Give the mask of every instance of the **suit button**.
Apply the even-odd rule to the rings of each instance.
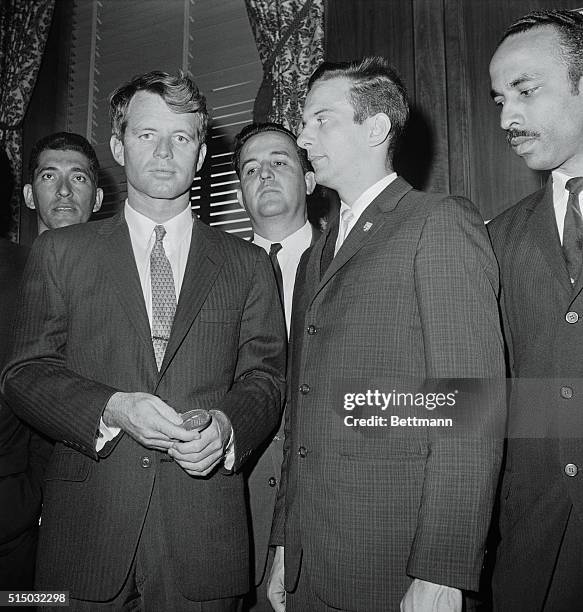
[[[306,448],[304,446],[300,446],[298,450],[298,455],[303,458],[305,458],[306,457],[308,452]]]
[[[573,324],[578,322],[579,316],[577,312],[571,311],[566,314],[565,318],[568,323]]]
[[[149,468],[151,464],[151,460],[149,456],[142,456],[140,461],[142,469],[143,468]]]
[[[307,384],[301,384],[299,388],[300,393],[304,394],[305,395],[309,393],[310,391],[310,386]]]
[[[307,333],[310,335],[314,335],[317,333],[318,329],[313,325],[309,325],[307,328]]]
[[[271,487],[275,487],[277,484],[277,479],[274,477],[270,477],[268,480],[268,485]]]
[[[560,391],[561,397],[565,399],[571,399],[573,396],[573,390],[571,387],[567,386],[563,386]]]
[[[564,471],[567,476],[572,477],[576,476],[578,472],[578,466],[574,464],[570,463],[565,465]]]

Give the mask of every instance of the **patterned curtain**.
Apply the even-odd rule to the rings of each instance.
[[[55,0],[1,0],[0,5],[0,150],[4,151],[10,163],[14,182],[14,188],[10,205],[11,215],[10,238],[16,242],[18,238],[22,174],[22,123],[33,91],[49,31],[54,8]],[[7,206],[3,201],[0,205]]]
[[[254,113],[254,121],[273,121],[281,123],[293,131],[297,130],[303,105],[308,80],[314,70],[324,60],[324,0],[245,0],[248,14],[263,67],[263,80],[255,102]]]

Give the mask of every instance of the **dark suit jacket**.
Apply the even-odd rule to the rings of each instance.
[[[18,419],[4,400],[0,396],[0,501],[0,586],[2,590],[32,589],[38,524],[41,506],[41,485],[43,472],[51,452],[51,445]],[[16,306],[19,284],[29,251],[0,238],[0,367],[5,363]]]
[[[399,177],[368,206],[333,260],[338,224],[334,221],[321,240],[304,255],[297,278],[291,341],[291,368],[282,477],[271,542],[285,545],[285,589],[294,590],[300,569],[307,572],[316,595],[331,606],[365,612],[396,610],[413,577],[465,589],[477,589],[501,454],[501,441],[493,438],[493,426],[503,418],[503,348],[496,301],[498,286],[497,268],[481,217],[468,200],[418,192]],[[343,395],[348,392],[421,390],[428,380],[448,379],[462,393],[452,414],[458,428],[453,436],[429,427],[346,426],[345,417],[404,416],[405,408],[344,410]],[[482,377],[486,395],[471,392],[471,382],[479,386]],[[422,407],[414,414],[425,418],[429,411]],[[467,389],[471,401],[461,401]]]
[[[172,331],[160,372],[156,366],[145,305],[127,227],[122,214],[108,220],[46,232],[38,238],[32,250],[15,332],[15,347],[3,376],[4,390],[17,413],[58,442],[46,475],[45,504],[40,538],[37,587],[41,589],[68,589],[75,598],[105,600],[115,596],[128,573],[155,483],[167,513],[165,534],[172,557],[160,561],[169,565],[183,594],[194,601],[242,594],[249,588],[248,539],[243,478],[238,470],[278,422],[282,402],[285,335],[276,287],[268,258],[262,250],[195,220],[190,251]],[[119,436],[97,455],[94,443],[102,411],[114,391],[142,391],[158,395],[180,412],[194,407],[223,410],[232,424],[235,442],[234,475],[217,472],[208,478],[192,478],[165,454],[144,448],[127,435]]]
[[[251,527],[253,536],[254,566],[254,584],[259,585],[264,577],[268,553],[270,534],[276,498],[279,487],[281,468],[283,457],[283,442],[284,438],[283,423],[282,421],[277,432],[265,446],[254,462],[246,468],[249,472],[248,480],[249,492],[249,501],[251,516]],[[312,225],[312,235],[311,246],[322,236],[320,230]]]
[[[583,464],[583,402],[583,278],[572,288],[564,260],[554,214],[551,178],[545,188],[527,197],[487,225],[501,269],[502,307],[513,385],[510,399],[507,455],[501,493],[500,542],[494,577],[494,592],[496,607],[501,610],[540,610],[553,573],[563,533],[572,507],[579,519],[583,519],[583,487],[581,483]],[[579,467],[579,474],[568,475],[564,469],[570,464]]]

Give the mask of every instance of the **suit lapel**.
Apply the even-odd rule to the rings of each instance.
[[[191,243],[186,268],[171,333],[160,370],[160,378],[164,373],[184,339],[203,304],[222,266],[224,259],[207,228],[195,218],[193,226]]]
[[[312,236],[310,246],[314,245],[318,240],[322,234],[320,230],[315,226],[311,224]]]
[[[556,223],[556,219],[553,204],[552,178],[548,179],[546,187],[533,201],[532,207],[533,211],[529,228],[532,237],[545,259],[553,275],[570,295],[573,290],[564,258]]]
[[[112,281],[113,288],[131,324],[151,355],[152,366],[156,368],[155,358],[152,345],[150,328],[141,285],[132,247],[128,228],[122,213],[112,218],[110,224],[105,224],[99,231],[104,236],[102,259]]]
[[[333,258],[327,268],[322,270],[321,280],[316,295],[337,272],[378,232],[385,222],[389,213],[396,207],[398,203],[412,188],[404,179],[397,177],[392,183],[375,198],[362,214],[337,253]],[[325,251],[331,248],[333,253],[335,240],[331,241],[332,237],[329,233],[326,242]],[[334,236],[337,236],[338,228],[338,219],[334,226]]]
[[[321,279],[331,263],[334,256],[334,250],[339,228],[339,217],[337,214],[330,222],[325,232],[325,236],[323,240],[320,244],[317,255],[317,267],[318,279]]]

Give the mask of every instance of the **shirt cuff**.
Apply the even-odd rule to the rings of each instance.
[[[225,469],[232,470],[235,462],[235,448],[234,431],[227,416],[222,411],[214,410],[209,411],[217,421],[220,432],[226,427],[230,428],[230,434],[229,439],[225,447],[224,460],[223,464]]]
[[[96,442],[96,452],[100,452],[102,450],[106,443],[114,439],[120,433],[121,429],[117,427],[109,427],[105,425],[101,417],[97,435]]]

